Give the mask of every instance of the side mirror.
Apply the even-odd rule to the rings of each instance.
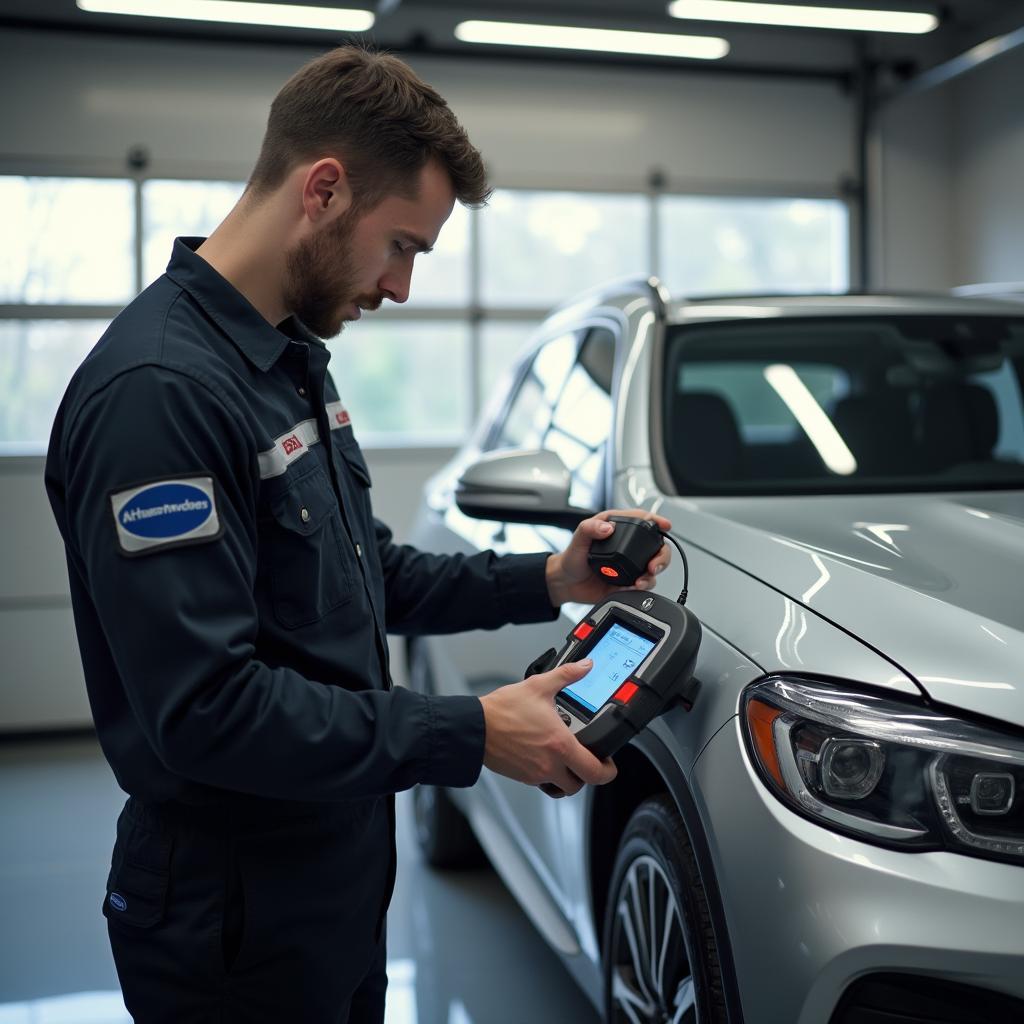
[[[580,521],[594,515],[592,511],[569,505],[570,474],[557,454],[545,450],[502,452],[490,453],[468,467],[461,477],[455,489],[455,502],[463,513],[474,518],[504,522],[548,525],[574,529]]]

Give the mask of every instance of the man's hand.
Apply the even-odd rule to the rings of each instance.
[[[575,794],[586,784],[600,785],[611,781],[618,772],[611,759],[601,761],[578,742],[555,710],[554,697],[559,690],[584,676],[592,666],[590,659],[584,659],[500,688],[480,699],[484,710],[486,730],[484,765],[497,773],[529,785],[552,785],[567,795]]]
[[[549,597],[553,606],[557,607],[567,602],[594,604],[616,591],[628,589],[607,584],[593,572],[586,561],[592,542],[605,539],[614,532],[614,524],[606,521],[615,514],[653,520],[664,533],[671,529],[671,522],[665,518],[640,509],[625,510],[607,510],[581,522],[576,529],[568,546],[562,553],[550,556],[546,566],[546,577]],[[646,574],[638,578],[633,585],[635,589],[652,589],[655,584],[655,576],[669,564],[671,556],[668,546],[664,544],[648,565]]]

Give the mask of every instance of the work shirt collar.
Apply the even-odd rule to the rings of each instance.
[[[206,239],[201,237],[180,237],[175,240],[166,275],[188,292],[254,366],[265,372],[275,364],[291,341],[302,341],[324,349],[323,342],[310,333],[296,318],[290,317],[277,327],[270,324],[244,296],[195,251]]]

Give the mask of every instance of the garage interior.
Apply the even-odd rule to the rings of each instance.
[[[68,0],[0,0],[0,218],[6,241],[0,261],[0,751],[0,1024],[127,1022],[99,908],[121,794],[97,746],[78,657],[63,550],[42,486],[44,454],[55,408],[75,367],[119,309],[163,270],[174,236],[210,231],[241,191],[259,146],[269,100],[296,68],[339,42],[360,38],[403,58],[447,99],[485,159],[495,194],[485,211],[456,212],[406,306],[386,306],[331,344],[336,363],[352,368],[348,402],[372,474],[374,509],[401,541],[408,537],[425,484],[461,446],[515,354],[554,304],[626,273],[658,276],[678,295],[792,292],[1024,295],[1024,3],[1017,0],[858,1],[850,7],[935,15],[938,27],[921,34],[745,24],[670,17],[666,0],[367,0],[374,24],[365,33],[100,13]],[[432,871],[420,859],[408,794],[399,797],[399,881],[389,920],[389,1024],[493,1024],[600,1020],[597,1013],[493,872],[484,866],[462,874]],[[729,45],[718,59],[477,43],[457,27],[480,21],[721,38]],[[407,683],[401,643],[393,647],[396,683]]]

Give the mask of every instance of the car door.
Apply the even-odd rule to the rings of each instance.
[[[571,472],[571,503],[583,508],[602,508],[606,489],[605,454],[612,418],[611,384],[616,345],[616,332],[609,325],[585,324],[544,341],[520,375],[513,397],[483,443],[485,450],[545,448],[558,454]],[[505,823],[549,890],[563,903],[565,862],[563,838],[570,818],[579,811],[576,800],[553,801],[538,791],[485,771],[482,781]],[[509,627],[459,646],[451,655],[458,673],[476,694],[522,677],[527,664],[548,647],[560,647],[581,609],[568,606],[554,623]],[[549,527],[483,522],[464,518],[462,529],[472,534],[476,547],[491,547],[498,552],[559,551],[569,542],[572,531]]]

